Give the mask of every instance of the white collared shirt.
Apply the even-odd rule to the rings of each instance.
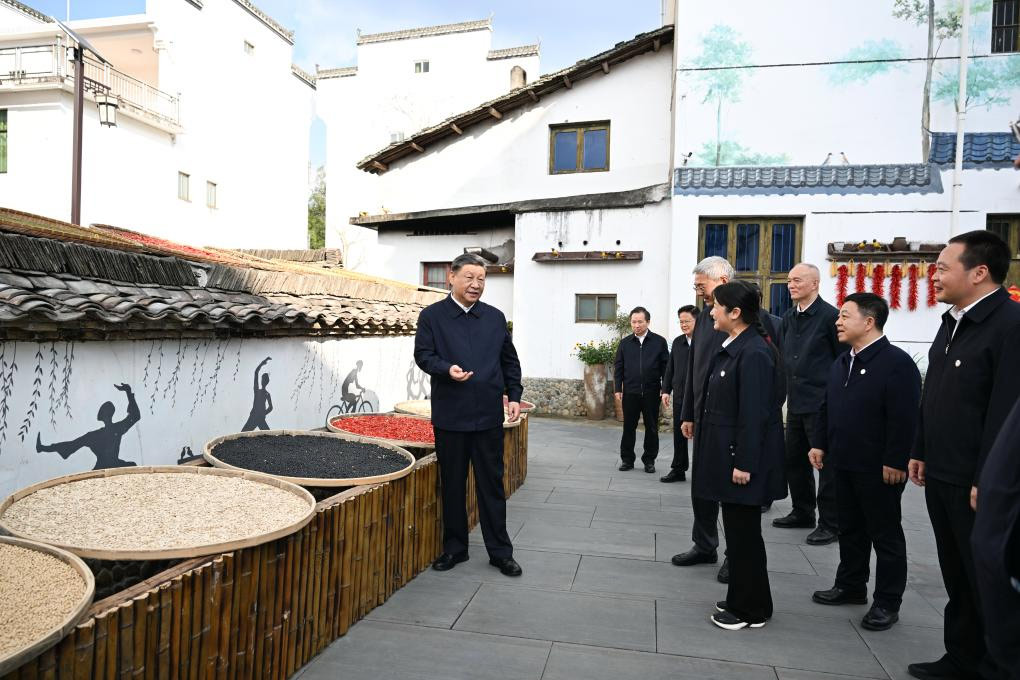
[[[737,336],[728,336],[726,340],[723,341],[721,346],[724,348],[728,346]]]
[[[450,297],[466,314],[473,308],[474,304],[470,305],[471,306],[466,306],[460,303],[456,298],[456,297],[451,294]]]
[[[648,334],[648,333],[647,329],[646,331],[643,335],[639,336],[635,334],[635,338],[639,341],[639,344],[643,345],[643,343],[646,338]]]
[[[960,322],[965,314],[986,298],[994,294],[998,291],[996,289],[963,308],[960,308],[954,305],[950,308],[949,312],[956,322],[950,336],[950,341],[955,336],[955,332],[959,328]]]
[[[884,337],[884,333],[877,338],[860,349],[856,351],[851,347],[850,354],[850,359],[848,375],[852,373],[855,357],[872,345],[880,340]]]
[[[810,309],[813,304],[815,304],[819,298],[815,297],[817,298],[810,304],[806,307],[802,307],[798,302],[797,309],[798,313],[802,313],[808,311],[806,310]]]

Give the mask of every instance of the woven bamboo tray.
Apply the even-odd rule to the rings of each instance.
[[[203,455],[204,459],[215,468],[255,472],[231,465],[217,458],[212,452],[217,445],[225,441],[242,438],[294,435],[324,437],[362,443],[368,443],[395,451],[407,459],[407,465],[402,469],[382,475],[353,478],[308,478],[277,475],[270,475],[275,478],[303,486],[330,487],[346,487],[381,483],[401,478],[409,474],[414,466],[416,458],[398,444],[337,430],[326,432],[291,430],[270,430],[237,433],[218,437],[205,444]]]
[[[60,624],[27,646],[0,657],[0,676],[26,663],[56,644],[72,630],[86,613],[93,600],[95,589],[95,584],[93,574],[80,558],[69,552],[45,544],[13,537],[0,536],[0,543],[11,545],[48,554],[69,565],[76,571],[85,583],[85,593]]]
[[[383,443],[403,449],[411,448],[425,450],[434,450],[435,446],[434,442],[423,442],[398,440],[357,435],[341,429],[334,426],[332,420],[362,416],[384,416],[394,418],[413,418],[421,420],[430,420],[429,417],[416,414],[396,413],[366,413],[362,414],[344,414],[327,421],[327,427],[330,432],[358,437],[364,441],[378,444]]]
[[[29,486],[10,495],[0,505],[0,530],[28,540],[40,540],[32,536],[22,534],[8,526],[3,520],[4,512],[17,501],[39,490],[85,479],[137,474],[198,474],[240,478],[280,488],[297,496],[308,504],[308,513],[291,524],[271,532],[217,543],[157,550],[113,550],[84,545],[78,546],[61,544],[50,541],[39,541],[61,548],[81,557],[105,560],[159,560],[196,557],[221,553],[262,544],[291,534],[302,528],[311,520],[315,510],[316,501],[310,493],[299,486],[267,475],[245,471],[187,466],[144,466],[103,469],[57,477]]]
[[[397,413],[424,416],[429,416],[431,412],[431,399],[422,399],[420,400],[412,400],[399,402],[394,405],[394,411]],[[522,414],[531,412],[536,406],[534,403],[522,400],[520,403]],[[504,410],[507,406],[507,400],[504,396]]]

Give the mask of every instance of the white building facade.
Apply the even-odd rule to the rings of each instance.
[[[191,244],[231,247],[301,248],[307,246],[308,154],[310,125],[314,114],[314,78],[292,66],[293,35],[247,0],[149,0],[142,15],[70,22],[69,27],[87,40],[111,64],[107,67],[88,55],[84,75],[120,98],[116,128],[101,127],[92,91],[86,93],[83,126],[82,223],[103,222]],[[70,39],[55,22],[15,0],[0,4],[0,114],[5,120],[6,163],[0,175],[0,205],[60,219],[70,216],[74,73],[67,49]]]

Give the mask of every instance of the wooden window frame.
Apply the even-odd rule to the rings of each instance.
[[[737,224],[757,224],[761,226],[759,237],[758,269],[752,272],[737,272],[735,279],[757,283],[762,290],[762,307],[771,311],[771,303],[770,296],[772,283],[786,285],[789,271],[771,272],[772,239],[773,227],[778,224],[795,224],[794,254],[793,261],[794,266],[802,260],[802,253],[804,230],[804,216],[757,216],[735,217],[724,217],[700,217],[698,232],[698,261],[705,257],[705,242],[706,226],[710,224],[727,224],[727,250],[726,259],[732,264],[736,262],[737,234]]]
[[[208,208],[216,209],[218,206],[218,187],[217,183],[207,180],[206,204]]]
[[[993,0],[991,24],[991,41],[990,50],[992,54],[1007,54],[1020,53],[1020,0]],[[1006,14],[1007,10],[1011,11],[1011,23],[1006,23],[1007,19]],[[1008,40],[1010,44],[1006,44]]]
[[[430,59],[419,59],[414,61],[414,71],[415,75],[421,75],[430,73]]]
[[[178,171],[178,198],[183,201],[190,202],[190,174],[186,173],[182,171]]]
[[[451,270],[452,262],[431,261],[426,262],[421,262],[421,275],[422,285],[430,287],[441,288],[448,290],[450,290],[450,286],[448,282],[448,278],[444,279],[444,285],[440,286],[437,286],[429,282],[428,277],[428,272],[430,267],[437,267],[441,266],[445,267],[445,271],[447,278]]]
[[[550,125],[549,144],[549,174],[556,175],[601,172],[608,172],[611,167],[610,151],[611,147],[611,122],[610,120]],[[584,143],[584,131],[606,130],[606,163],[604,168],[583,169]],[[577,154],[575,168],[570,170],[555,170],[555,141],[557,133],[575,131],[577,135]]]
[[[600,293],[586,293],[584,294],[575,294],[575,323],[593,323],[602,324],[615,319],[616,314],[616,310],[618,306],[616,294]],[[601,299],[611,299],[614,301],[614,315],[609,319],[602,319],[598,318],[599,303]],[[593,299],[595,303],[595,318],[591,319],[580,317],[579,311],[581,299]]]
[[[1010,252],[1010,265],[1006,281],[1006,286],[1015,285],[1020,286],[1020,214],[988,214],[986,218],[986,229],[999,233],[1000,229],[992,229],[993,224],[1005,226],[1007,244]]]

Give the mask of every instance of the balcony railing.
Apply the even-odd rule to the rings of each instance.
[[[18,84],[23,85],[51,82],[74,82],[74,62],[69,58],[65,42],[58,39],[51,43],[27,46],[0,47],[0,85]],[[90,58],[85,57],[84,76],[108,88],[111,94],[120,97],[122,109],[175,126],[180,126],[180,113],[179,98],[161,91],[144,82]]]

